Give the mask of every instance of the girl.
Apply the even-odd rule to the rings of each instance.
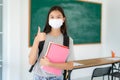
[[[40,32],[40,28],[38,28],[38,32],[36,38],[35,36],[34,42],[29,55],[29,62],[32,66],[34,64],[36,60],[38,55],[39,49],[38,50],[39,42],[46,40],[45,41],[43,48],[43,49],[38,60],[33,69],[34,75],[34,80],[63,80],[63,77],[62,72],[60,76],[59,76],[52,74],[49,73],[44,71],[41,67],[42,66],[48,66],[56,68],[63,70],[69,70],[73,68],[73,62],[72,62],[74,54],[73,56],[73,42],[72,38],[69,37],[69,55],[65,63],[54,63],[49,61],[49,58],[48,60],[46,56],[45,58],[45,55],[49,42],[52,42],[50,41],[63,45],[63,36],[67,35],[66,24],[66,19],[63,9],[59,6],[53,6],[50,10],[48,14],[48,15],[45,27],[43,32]]]

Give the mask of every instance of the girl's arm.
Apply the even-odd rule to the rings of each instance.
[[[45,40],[46,36],[47,35],[43,32],[40,32],[40,27],[38,27],[38,31],[37,35],[34,40],[34,42],[29,55],[29,64],[33,65],[35,62],[38,56],[38,50],[39,42]]]
[[[53,63],[49,61],[46,57],[43,57],[40,61],[40,65],[44,66],[48,66],[60,69],[65,70],[69,70],[73,69],[73,62],[71,61],[63,63]]]
[[[35,40],[34,41],[34,42],[29,55],[29,64],[32,65],[34,64],[37,58],[38,54],[38,48],[39,42]]]
[[[59,63],[50,63],[49,66],[57,68],[64,70],[69,70],[73,69],[73,62],[71,60],[71,62]]]

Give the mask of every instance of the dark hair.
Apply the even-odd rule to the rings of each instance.
[[[43,31],[46,33],[49,33],[51,31],[51,27],[48,23],[49,19],[49,15],[52,11],[57,10],[61,12],[64,18],[65,18],[65,15],[63,9],[59,6],[53,6],[49,11],[47,17],[46,23],[45,27]],[[61,31],[63,35],[67,35],[66,22],[66,18],[62,26],[61,27]]]

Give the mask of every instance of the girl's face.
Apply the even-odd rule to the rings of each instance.
[[[61,20],[65,21],[65,19],[60,11],[56,10],[52,11],[49,15],[49,20],[52,19],[63,19]]]

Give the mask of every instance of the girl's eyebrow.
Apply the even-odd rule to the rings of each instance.
[[[58,16],[57,14],[57,17],[61,17],[63,16],[59,14]]]
[[[63,16],[59,14],[58,16]]]
[[[54,16],[50,14],[49,16]]]
[[[63,16],[60,14],[56,15],[58,18],[58,16],[61,17]],[[48,16],[52,17],[55,16],[51,14]]]

